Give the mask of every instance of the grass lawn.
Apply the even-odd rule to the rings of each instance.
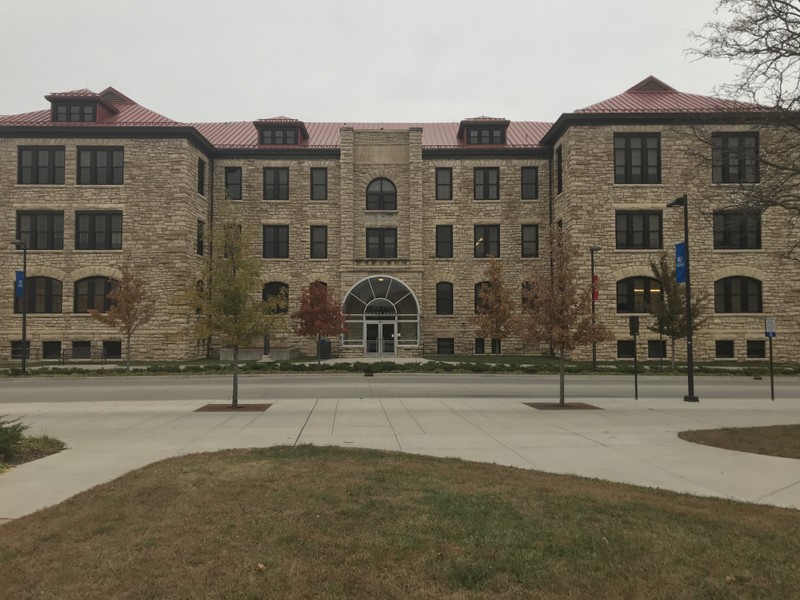
[[[729,428],[687,431],[679,433],[679,438],[692,442],[727,449],[766,455],[800,459],[800,424],[758,427],[738,428]]]
[[[0,579],[3,598],[120,599],[406,599],[640,598],[653,599],[792,598],[800,591],[800,511],[693,497],[591,480],[460,461],[353,449],[301,447],[229,451],[170,459],[130,473],[53,507],[0,526]]]

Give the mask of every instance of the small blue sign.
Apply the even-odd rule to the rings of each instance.
[[[24,290],[25,280],[23,271],[16,271],[15,288],[15,298],[24,298]]]
[[[686,279],[686,242],[681,242],[675,245],[675,260],[676,282],[679,283],[685,283]]]

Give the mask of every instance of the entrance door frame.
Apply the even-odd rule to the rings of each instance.
[[[383,319],[369,320],[364,321],[364,354],[365,358],[379,358],[388,357],[395,358],[397,354],[397,318],[390,320]],[[370,339],[369,334],[369,330],[370,326],[377,326],[377,338]],[[390,337],[385,337],[389,326],[391,329]],[[371,342],[374,342],[376,351],[371,351]]]

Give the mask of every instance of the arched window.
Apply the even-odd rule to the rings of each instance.
[[[288,313],[288,296],[289,288],[288,284],[281,282],[269,282],[264,285],[262,293],[262,301],[278,301],[282,299],[285,301],[276,307],[274,312],[279,313]]]
[[[62,292],[63,286],[61,281],[52,278],[41,276],[36,277],[28,277],[25,282],[26,308],[26,313],[62,313]],[[23,298],[15,298],[14,303],[14,313],[23,313]]]
[[[732,276],[715,281],[715,313],[762,313],[762,282],[756,279],[740,276]]]
[[[436,314],[443,315],[450,315],[454,314],[453,307],[453,284],[449,282],[440,282],[436,284]]]
[[[367,188],[367,197],[366,210],[397,210],[397,193],[395,185],[389,179],[383,178],[379,178],[371,181]]]
[[[485,308],[481,300],[481,292],[484,286],[488,286],[491,284],[487,281],[483,281],[475,284],[475,313],[478,314],[481,310]]]
[[[652,312],[652,302],[661,295],[662,291],[660,282],[654,278],[648,277],[632,277],[621,280],[617,284],[617,313],[647,313]]]
[[[99,276],[81,279],[75,283],[74,292],[74,313],[84,313],[90,310],[97,310],[101,312],[108,312],[112,304],[109,295],[117,286],[117,282],[107,277]]]

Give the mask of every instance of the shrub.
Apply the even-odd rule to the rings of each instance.
[[[14,446],[18,444],[21,440],[24,433],[29,427],[19,422],[19,419],[8,420],[4,416],[0,418],[0,459],[7,461],[13,459],[14,450]]]

